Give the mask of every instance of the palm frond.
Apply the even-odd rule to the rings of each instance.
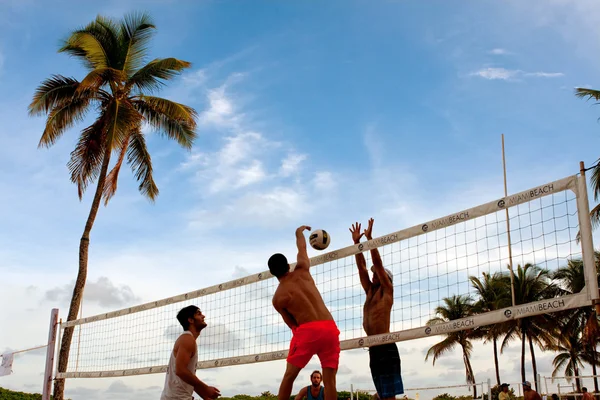
[[[127,101],[117,101],[115,100],[107,107],[109,111],[107,115],[111,118],[108,123],[107,134],[108,145],[111,150],[116,149],[120,149],[132,131],[141,125],[142,117],[132,105],[132,104]]]
[[[556,355],[552,362],[554,369],[551,376],[555,377],[565,365],[565,364],[570,363],[570,355],[567,353],[561,353],[557,355]]]
[[[79,140],[75,148],[71,153],[71,158],[68,165],[71,175],[71,181],[77,185],[79,198],[81,199],[89,183],[95,181],[99,175],[105,150],[105,118],[102,114],[92,125],[82,130]]]
[[[106,68],[102,68],[94,69],[88,73],[88,75],[82,80],[77,89],[76,94],[78,95],[83,92],[88,91],[92,93],[97,92],[100,88],[109,83],[122,82],[126,79],[122,72],[113,68],[108,67]]]
[[[119,35],[121,51],[121,57],[122,63],[121,68],[128,76],[132,76],[143,64],[147,51],[147,45],[152,36],[155,27],[148,13],[132,13],[125,16],[121,22],[120,26]]]
[[[576,88],[575,91],[575,96],[581,98],[594,99],[598,101],[600,101],[600,91],[592,89],[582,88]]]
[[[116,34],[117,28],[112,20],[98,15],[96,19],[84,27],[73,32],[65,41],[59,52],[64,52],[81,60],[87,68],[91,69],[113,67],[118,56],[118,39]]]
[[[81,59],[88,68],[92,69],[108,67],[107,55],[98,39],[88,32],[78,32],[71,35],[67,40],[65,44],[58,52],[66,52]]]
[[[138,96],[133,99],[133,104],[151,126],[175,141],[185,148],[191,148],[196,137],[195,131],[197,114],[195,110],[191,107],[162,98],[150,96]]]
[[[458,344],[455,339],[449,336],[442,341],[432,346],[428,351],[425,358],[426,362],[431,355],[433,357],[432,362],[434,366],[436,361],[440,357],[445,354],[453,350],[456,345]]]
[[[119,174],[122,164],[126,154],[130,139],[129,135],[120,145],[119,156],[115,165],[111,171],[107,175],[104,186],[103,191],[103,197],[106,206],[110,200],[116,193]]]
[[[83,120],[88,109],[88,106],[90,102],[88,98],[71,98],[54,107],[48,116],[45,127],[39,142],[38,147],[50,147],[60,138],[65,131],[76,123]]]
[[[128,151],[127,158],[137,180],[140,184],[138,188],[141,194],[153,201],[158,196],[159,192],[158,188],[153,179],[153,175],[152,160],[147,148],[144,136],[139,128],[131,133],[131,139]]]
[[[72,98],[79,84],[77,80],[73,78],[66,77],[59,75],[53,75],[52,77],[45,80],[37,87],[33,97],[33,99],[28,108],[31,116],[35,115],[46,114],[48,113],[59,104],[63,103],[68,99]]]
[[[141,91],[151,91],[160,88],[164,83],[164,81],[171,79],[179,74],[183,70],[190,67],[191,63],[173,58],[168,58],[164,59],[156,59],[150,62],[133,74],[127,83],[128,87],[135,87]]]

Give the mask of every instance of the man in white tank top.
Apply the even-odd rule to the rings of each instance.
[[[194,391],[205,400],[213,400],[220,396],[220,392],[217,388],[209,386],[198,379],[195,373],[198,360],[198,350],[196,341],[202,329],[206,327],[205,317],[198,307],[191,305],[180,310],[177,316],[178,321],[183,326],[184,331],[176,341],[169,360],[164,387],[160,400],[192,400]]]

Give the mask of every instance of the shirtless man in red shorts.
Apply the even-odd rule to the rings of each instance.
[[[311,230],[309,226],[301,226],[296,231],[296,242],[298,251],[296,268],[291,273],[288,261],[283,254],[273,254],[268,261],[269,270],[279,281],[279,285],[273,297],[273,306],[281,315],[284,321],[290,328],[293,334],[287,359],[287,366],[279,389],[278,400],[289,400],[294,382],[299,373],[307,364],[313,355],[317,354],[320,360],[323,371],[323,381],[325,388],[325,400],[337,400],[336,379],[340,352],[339,331],[331,314],[327,308],[309,271],[310,263],[307,252],[304,230]]]

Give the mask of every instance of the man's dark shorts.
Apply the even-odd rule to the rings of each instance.
[[[373,346],[369,348],[370,366],[372,377],[380,399],[394,397],[398,394],[404,394],[403,382],[401,375],[401,361],[396,343],[391,343],[378,346]]]

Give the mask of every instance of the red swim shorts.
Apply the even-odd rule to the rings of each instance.
[[[324,320],[320,321],[314,321],[303,324],[294,329],[287,360],[291,364],[299,368],[304,368],[310,360],[315,353],[320,359],[322,368],[332,368],[337,369],[339,364],[340,349],[339,336],[340,332],[333,320]]]

